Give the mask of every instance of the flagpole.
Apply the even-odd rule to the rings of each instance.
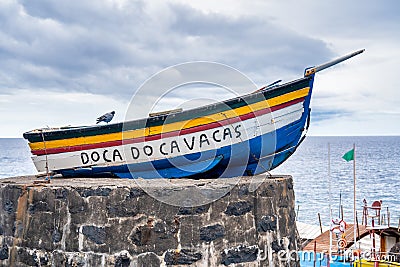
[[[330,153],[330,143],[328,143],[328,176],[329,182],[328,180],[329,190],[329,213],[330,223],[332,223],[332,217],[331,198],[331,178]],[[330,266],[331,259],[332,257],[332,231],[328,231],[330,232],[330,237],[329,253],[328,266]]]
[[[356,228],[356,191],[356,158],[355,143],[353,143],[353,182],[353,207],[354,225],[354,247],[356,250],[357,246],[356,239],[357,235]]]

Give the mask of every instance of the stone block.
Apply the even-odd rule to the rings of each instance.
[[[0,266],[116,266],[120,267],[137,266],[227,266],[233,264],[243,267],[266,266],[298,266],[298,262],[280,262],[277,253],[281,250],[298,250],[298,238],[295,226],[294,192],[291,176],[265,178],[261,177],[233,179],[198,180],[178,179],[163,183],[156,179],[146,182],[146,187],[141,187],[134,181],[126,179],[101,178],[97,179],[89,178],[52,179],[50,183],[37,186],[33,184],[34,177],[20,177],[0,180]],[[189,191],[197,189],[206,197],[219,195],[217,199],[208,202],[200,201],[201,194],[174,205],[165,203],[156,197],[162,196],[165,200],[182,199],[173,195],[185,193],[190,198]],[[253,180],[260,184],[256,191],[251,190]],[[260,258],[260,251],[267,253],[264,258]],[[199,202],[189,207],[187,204]]]

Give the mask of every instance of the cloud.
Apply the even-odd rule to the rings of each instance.
[[[2,124],[7,126],[1,133],[3,137],[22,137],[22,133],[38,128],[53,127],[58,127],[71,125],[75,126],[80,125],[94,125],[97,117],[107,112],[114,110],[116,111],[116,115],[113,121],[123,121],[124,117],[126,102],[116,99],[100,95],[96,95],[88,93],[73,92],[67,93],[52,92],[45,90],[38,90],[34,91],[28,90],[17,90],[9,94],[5,95],[0,94],[0,114],[8,114],[2,118]]]
[[[100,104],[91,106],[93,113],[103,113],[109,109],[102,101],[106,99],[124,109],[136,90],[154,74],[172,65],[193,61],[208,61],[226,64],[244,73],[260,87],[280,79],[286,81],[301,77],[305,67],[319,64],[360,48],[368,49],[363,55],[331,69],[317,74],[312,105],[315,122],[321,125],[327,121],[347,117],[351,118],[371,110],[379,114],[398,113],[399,107],[398,57],[399,27],[397,10],[400,4],[396,1],[390,0],[380,5],[367,1],[267,1],[212,1],[190,2],[178,0],[168,1],[130,1],[118,0],[96,1],[5,0],[0,2],[0,94],[16,102],[6,107],[11,110],[24,109],[28,99],[25,94],[40,92],[44,98],[46,94],[68,100],[74,94],[96,101],[101,98]],[[164,102],[176,106],[200,97],[195,87],[168,95],[170,99]],[[71,110],[58,113],[58,108],[64,104],[57,100],[58,106],[50,105],[47,111],[68,117],[86,106],[76,102],[68,106]],[[149,100],[160,93],[159,86],[147,89]],[[207,91],[207,95],[222,100],[224,93]],[[13,112],[15,120],[25,120],[20,111]],[[218,72],[209,70],[209,77],[218,76]],[[38,117],[32,108],[28,116]],[[197,73],[183,73],[195,78]],[[254,88],[245,88],[242,92],[248,92]]]
[[[247,2],[241,2],[236,8],[236,12],[246,12],[255,15],[263,13],[273,19],[275,23],[282,25],[304,35],[322,37],[325,41],[334,39],[332,37],[350,40],[362,36],[367,40],[371,38],[392,38],[399,39],[398,34],[394,34],[399,31],[399,24],[395,22],[399,19],[398,11],[400,4],[397,0],[388,0],[378,4],[369,0],[365,1],[361,0],[348,1],[344,0],[330,1],[315,1],[311,0],[299,1],[272,1],[254,0],[250,6]],[[336,45],[334,42],[330,45]],[[240,11],[241,9],[246,11]]]
[[[246,16],[237,18],[222,16],[216,13],[207,13],[195,12],[190,7],[184,6],[175,6],[174,9],[176,17],[176,22],[170,27],[183,36],[190,37],[194,40],[193,45],[206,50],[200,50],[204,57],[210,55],[226,64],[232,65],[243,71],[263,71],[269,67],[273,66],[297,71],[304,68],[311,56],[317,60],[328,58],[332,54],[322,41],[304,36],[298,34],[273,23],[262,17],[248,17]]]
[[[165,67],[179,63],[198,60],[206,60],[224,63],[249,73],[257,73],[254,79],[266,80],[262,76],[283,70],[287,73],[300,73],[312,57],[316,62],[330,57],[332,53],[321,40],[300,35],[270,22],[264,17],[243,17],[233,18],[223,14],[205,13],[186,5],[174,3],[149,4],[143,1],[112,1],[88,2],[76,1],[58,2],[43,0],[37,1],[6,2],[2,4],[1,18],[3,26],[0,35],[1,67],[6,70],[5,74],[8,78],[8,82],[3,84],[0,90],[6,91],[10,88],[43,88],[54,91],[67,91],[84,92],[115,96],[126,99],[146,78]],[[270,77],[271,81],[278,78]]]
[[[392,122],[400,121],[400,113],[386,114],[369,112],[370,113],[360,113],[350,114],[343,116],[334,116],[329,118],[329,120],[317,120],[311,119],[310,135],[325,136],[347,136],[352,135],[356,136],[393,135],[398,135],[399,131],[398,124]]]

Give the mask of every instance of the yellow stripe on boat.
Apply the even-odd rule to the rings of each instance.
[[[204,117],[196,118],[189,120],[181,121],[163,125],[128,131],[101,135],[80,137],[58,140],[42,142],[28,143],[32,151],[39,150],[89,144],[93,144],[112,141],[122,140],[122,135],[124,140],[171,132],[208,124],[236,117],[263,109],[267,107],[273,107],[308,95],[310,88],[306,86],[305,88],[279,96],[241,107],[217,113]]]

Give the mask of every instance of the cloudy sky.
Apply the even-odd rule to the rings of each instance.
[[[371,1],[367,0],[343,1],[286,0],[224,1],[160,1],[104,0],[100,1],[0,0],[0,110],[2,121],[0,125],[0,137],[21,137],[23,132],[37,128],[71,125],[91,125],[99,115],[112,110],[116,111],[116,121],[123,121],[133,95],[153,75],[173,65],[195,61],[208,61],[223,64],[239,71],[250,79],[259,87],[280,79],[288,81],[302,76],[305,67],[319,64],[365,47],[364,53],[340,65],[317,74],[315,82],[312,109],[311,135],[400,135],[400,19],[400,2],[396,0]],[[220,99],[230,95],[222,90],[212,92],[191,87],[169,94],[171,107],[200,98]],[[145,91],[150,95],[158,95],[158,87]],[[135,103],[139,115],[141,108],[140,103]],[[249,92],[255,88],[243,88],[243,92]],[[219,73],[210,71],[211,76]]]

